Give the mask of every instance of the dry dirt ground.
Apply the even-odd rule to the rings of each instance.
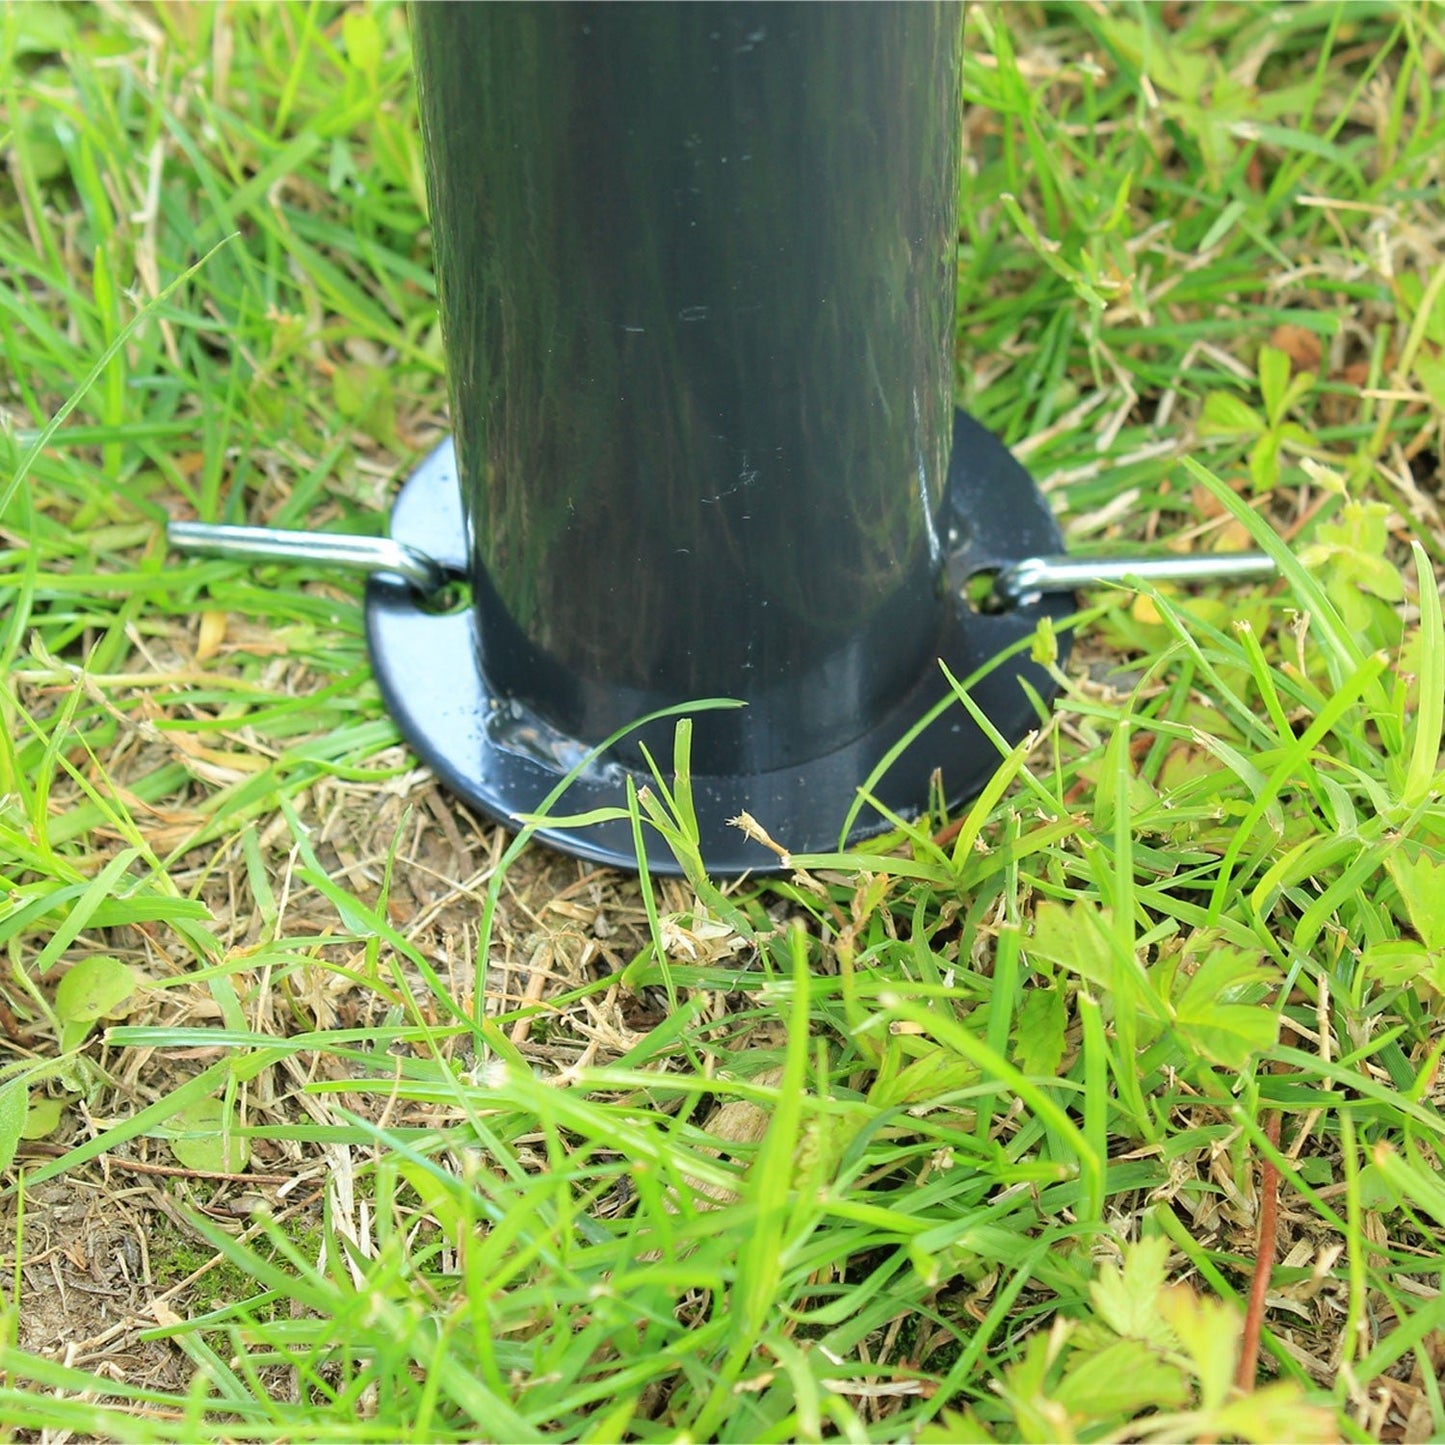
[[[336,1199],[358,1201],[347,1185],[360,1161],[350,1149],[258,1139],[245,1172],[226,1177],[187,1171],[160,1140],[143,1137],[0,1203],[0,1226],[10,1238],[24,1229],[17,1342],[26,1349],[140,1385],[183,1390],[193,1367],[170,1341],[143,1339],[146,1331],[226,1304],[256,1289],[197,1234],[186,1214],[194,1209],[238,1236],[251,1232],[250,1217],[263,1210],[299,1239],[318,1234],[328,1176]],[[382,786],[323,780],[294,801],[326,873],[364,901],[376,901],[389,870],[388,918],[447,979],[450,996],[469,1009],[482,900],[509,835],[469,815],[424,769],[412,768]],[[256,838],[278,914],[268,926],[254,897],[240,840],[187,853],[171,874],[179,887],[205,900],[231,961],[279,936],[294,951],[301,939],[314,962],[279,970],[271,963],[230,976],[249,1028],[271,1035],[399,1022],[398,993],[360,944],[326,941],[339,930],[334,905],[295,879],[299,854],[284,816],[258,820]],[[498,1017],[620,971],[645,943],[648,925],[635,879],[532,848],[507,872],[484,989],[485,1014]],[[219,1049],[102,1049],[81,1100],[51,1137],[23,1144],[18,1163],[34,1169],[150,1103],[221,1055]],[[556,1016],[510,1022],[511,1041],[546,1070],[609,1059],[662,1017],[658,1000],[614,986]],[[84,947],[118,956],[157,983],[126,1023],[218,1026],[222,1010],[205,984],[177,982],[188,962],[153,928],[122,927],[85,938]],[[333,1103],[396,1126],[427,1124],[426,1108],[343,1093],[321,1101],[302,1092],[322,1063],[302,1052],[254,1080],[244,1103],[248,1125],[330,1120]],[[38,1057],[54,1046],[31,1031],[21,1000],[13,998],[4,1020],[13,1048]],[[137,813],[159,836],[182,825],[182,801]],[[656,884],[664,911],[684,906],[680,884]],[[101,760],[124,786],[127,757]],[[129,761],[144,772],[154,763],[137,750]],[[150,652],[166,668],[174,662],[151,643]]]

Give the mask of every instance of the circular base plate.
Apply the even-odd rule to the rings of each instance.
[[[451,791],[480,811],[512,827],[541,810],[545,800],[588,755],[588,745],[560,734],[513,701],[491,696],[481,670],[472,608],[446,614],[423,610],[404,584],[376,576],[367,586],[367,641],[386,705],[408,740]],[[703,859],[713,877],[782,870],[782,860],[729,822],[746,811],[789,853],[830,852],[891,827],[887,817],[865,802],[846,838],[839,835],[860,788],[894,747],[949,690],[941,669],[933,666],[859,737],[832,753],[777,772],[738,776],[693,775],[692,786]],[[956,413],[951,466],[941,522],[951,582],[960,599],[938,655],[960,681],[1032,632],[1044,615],[1060,621],[1074,609],[1071,596],[1053,596],[1002,614],[978,614],[961,597],[963,580],[1028,556],[1060,552],[1063,541],[1046,503],[1029,476],[998,440],[962,411]],[[875,782],[869,795],[894,816],[915,817],[929,801],[932,774],[939,772],[950,807],[977,793],[1000,762],[997,750],[957,700],[905,747]],[[468,567],[462,504],[450,439],[425,460],[401,490],[391,517],[391,535],[463,573]],[[1039,722],[1027,688],[1047,702],[1055,690],[1049,674],[1021,653],[992,670],[969,691],[995,728],[1012,744]],[[638,867],[630,820],[574,826],[544,824],[534,835],[555,848],[601,864]],[[615,761],[593,761],[579,771],[549,812],[560,817],[626,806],[626,769]],[[644,824],[647,867],[657,874],[682,872],[660,834]],[[634,772],[639,790],[652,779]]]

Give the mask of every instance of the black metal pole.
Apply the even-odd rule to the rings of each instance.
[[[409,482],[393,519],[393,536],[464,567],[472,583],[472,614],[439,619],[384,581],[372,583],[368,612],[379,680],[406,733],[457,792],[504,819],[536,807],[570,761],[646,712],[704,697],[736,697],[748,707],[696,715],[693,754],[706,856],[719,873],[777,861],[726,824],[745,809],[794,851],[831,846],[856,788],[887,749],[944,691],[938,658],[967,670],[1068,602],[1054,597],[1001,618],[975,615],[957,597],[958,573],[1060,548],[1047,508],[1003,447],[952,407],[956,223],[959,183],[961,7],[949,3],[425,4],[412,13],[456,443]],[[977,786],[997,757],[960,709],[898,761],[880,791],[886,807],[916,811],[936,766],[952,798]],[[620,799],[622,770],[642,766],[641,743],[667,756],[671,723],[632,735],[565,800],[564,812]],[[1002,731],[1018,733],[1033,717],[1017,673],[1047,694],[1046,674],[1015,663],[984,688]],[[625,827],[548,835],[559,847],[624,864],[633,853]],[[856,833],[884,825],[872,812]]]

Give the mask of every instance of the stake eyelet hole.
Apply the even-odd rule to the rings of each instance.
[[[472,589],[468,579],[460,574],[451,576],[441,589],[428,595],[419,593],[413,594],[420,610],[431,616],[453,616],[470,610],[472,603]]]
[[[972,613],[984,615],[1000,615],[1012,610],[1009,604],[998,588],[1000,569],[996,567],[988,567],[970,573],[961,584],[960,595]]]

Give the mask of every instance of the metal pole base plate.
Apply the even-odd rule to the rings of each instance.
[[[373,576],[366,591],[367,640],[385,704],[410,744],[454,795],[512,828],[541,809],[544,800],[590,749],[514,703],[491,695],[480,667],[473,611],[429,612],[402,582]],[[846,840],[839,833],[860,785],[894,746],[950,689],[933,663],[862,735],[834,752],[776,772],[739,776],[692,776],[703,858],[714,877],[781,871],[785,864],[772,852],[728,821],[747,811],[790,853],[828,852],[886,830],[890,821],[866,803]],[[992,434],[959,410],[941,527],[958,604],[938,654],[960,681],[1031,632],[1045,615],[1059,623],[1074,610],[1070,594],[1053,594],[1000,613],[976,612],[962,596],[964,580],[1029,557],[1062,551],[1062,538],[1044,499],[1028,474]],[[999,762],[998,751],[956,701],[894,760],[871,794],[896,816],[914,817],[929,801],[931,777],[937,769],[950,807],[980,790]],[[428,457],[402,488],[391,516],[391,537],[463,573],[468,570],[462,505],[450,439]],[[1039,721],[1020,677],[1047,703],[1055,691],[1051,676],[1021,653],[991,672],[970,693],[1004,738],[1014,743]],[[635,869],[638,863],[629,821],[566,828],[543,825],[534,836],[555,848],[597,863]],[[592,764],[572,782],[552,812],[568,816],[626,804],[625,769],[610,761]],[[682,872],[662,838],[644,823],[647,865],[654,874]],[[639,789],[651,779],[634,772]]]

